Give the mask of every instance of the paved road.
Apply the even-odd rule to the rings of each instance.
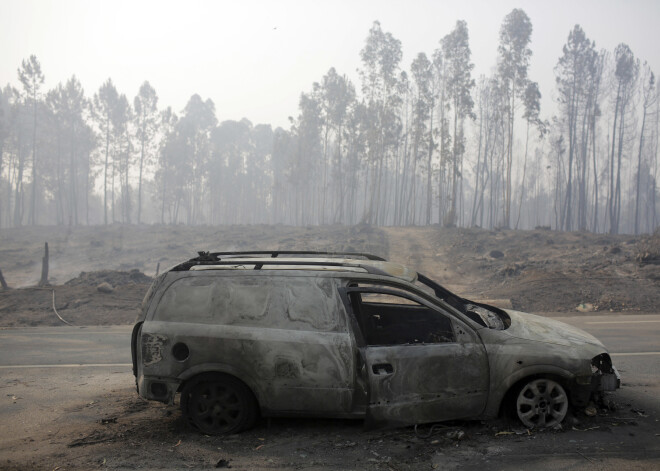
[[[41,327],[0,330],[0,424],[0,457],[6,446],[21,438],[29,439],[36,429],[51,428],[55,431],[63,420],[70,424],[94,422],[99,417],[92,417],[89,406],[101,396],[133,385],[130,349],[131,326],[93,327],[64,327]]]
[[[92,364],[129,364],[131,360],[130,345],[131,326],[67,327],[40,327],[0,330],[0,368],[9,369],[14,366],[33,367],[41,365],[50,366],[58,366]]]
[[[0,330],[0,368],[5,370],[17,367],[55,367],[89,365],[108,365],[121,366],[130,364],[130,326],[112,326],[108,327],[42,327]],[[660,315],[649,315],[612,314],[600,315],[556,317],[555,319],[574,325],[596,336],[608,347],[619,369],[628,370],[635,374],[648,374],[655,377],[660,377]]]
[[[641,315],[621,314],[613,315],[584,315],[565,317],[556,317],[557,320],[571,324],[591,333],[604,343],[613,354],[618,358],[634,356],[655,356],[660,360],[660,315]]]
[[[130,340],[131,326],[65,327],[57,327],[11,328],[0,330],[0,366],[25,365],[91,364],[108,363],[130,363]],[[606,315],[577,315],[553,318],[573,325],[593,334],[605,344],[616,358],[637,356],[660,357],[660,314],[633,315],[629,314],[608,314]],[[660,362],[654,362],[660,366]]]

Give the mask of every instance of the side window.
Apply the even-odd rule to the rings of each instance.
[[[305,330],[325,332],[346,332],[346,314],[337,289],[337,283],[333,278],[315,277],[284,277],[272,282],[273,292],[281,294],[278,298],[280,305],[273,301],[271,308],[274,327],[298,330]]]
[[[451,321],[448,317],[437,311],[401,295],[376,291],[372,292],[366,290],[351,293],[350,298],[353,309],[367,344],[373,346],[416,344],[429,344],[455,342]]]
[[[236,276],[193,276],[174,281],[163,295],[154,314],[154,320],[161,321],[195,323],[213,325],[229,325],[307,331],[330,332],[343,332],[347,330],[345,319],[345,311],[337,290],[337,284],[332,278],[310,277]]]
[[[213,277],[203,276],[184,278],[174,281],[167,289],[160,300],[154,315],[154,320],[174,322],[193,322],[210,323],[223,321],[215,317],[217,300],[222,298],[216,295],[217,285]]]

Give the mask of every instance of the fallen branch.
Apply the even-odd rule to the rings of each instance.
[[[596,462],[592,459],[588,457],[579,451],[576,452],[588,461],[592,463]]]
[[[118,438],[114,435],[106,435],[97,431],[95,431],[90,434],[84,437],[74,440],[67,445],[70,448],[95,444],[116,440],[114,439]]]
[[[442,424],[434,423],[436,424],[432,424],[428,432],[429,433],[423,434],[419,432],[418,431],[418,424],[415,424],[414,428],[414,432],[417,437],[420,438],[425,439],[431,437],[435,430],[440,428],[445,429],[450,428],[447,426]]]
[[[59,314],[56,309],[55,304],[55,291],[53,288],[52,293],[52,304],[53,310],[54,312],[61,321],[66,324],[73,327],[74,325],[63,319]]]

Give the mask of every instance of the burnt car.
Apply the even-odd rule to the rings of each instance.
[[[509,405],[526,427],[554,427],[565,419],[569,406],[585,407],[593,396],[619,388],[620,378],[603,343],[584,331],[550,319],[499,308],[461,298],[421,274],[406,267],[369,254],[276,252],[208,252],[178,265],[157,277],[148,291],[132,335],[133,368],[139,394],[146,399],[173,404],[178,392],[183,415],[194,427],[207,434],[233,433],[251,427],[259,416],[298,416],[364,418],[368,426],[421,424],[456,419],[489,419]]]

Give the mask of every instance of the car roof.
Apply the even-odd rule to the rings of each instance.
[[[368,254],[326,254],[332,256],[309,256],[314,253],[305,253],[305,256],[294,256],[300,253],[289,253],[287,257],[276,257],[246,256],[241,253],[224,253],[220,256],[205,253],[199,257],[192,259],[173,268],[174,271],[225,270],[243,270],[247,269],[262,270],[290,270],[321,271],[334,271],[372,274],[390,277],[409,282],[414,282],[417,278],[417,273],[404,265],[387,261]]]

